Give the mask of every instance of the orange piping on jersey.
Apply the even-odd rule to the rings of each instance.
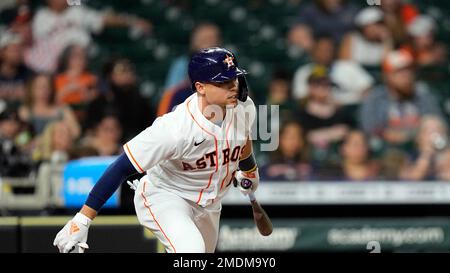
[[[144,171],[137,162],[133,155],[132,154],[128,146],[128,144],[125,144],[126,150],[127,148],[128,153],[131,157],[131,158],[136,165],[139,169],[141,173],[144,172]]]
[[[190,104],[191,100],[189,100],[186,105],[187,110],[194,121],[201,129],[214,138],[215,147],[216,157],[216,167],[214,173],[211,174],[210,177],[208,184],[205,188],[200,191],[198,201],[196,202],[197,206],[201,200],[202,195],[204,190],[209,188],[209,187],[211,183],[213,174],[217,172],[219,163],[218,156],[218,150],[217,137],[212,133],[207,130],[200,125],[191,112],[189,108],[189,102]]]
[[[176,252],[176,250],[172,243],[168,237],[163,230],[159,223],[156,219],[152,211],[148,205],[147,205],[148,203],[146,198],[144,194],[146,185],[146,181],[144,181],[143,189],[141,193],[142,198],[143,196],[144,201],[144,205],[149,211],[153,219],[156,223],[159,229],[160,229],[164,236],[168,241],[174,252],[175,254]]]
[[[226,141],[227,147],[229,151],[229,158],[230,156],[231,158],[231,153],[230,146],[228,140],[228,134],[231,123],[232,125],[233,118],[233,114],[230,121],[229,125],[228,123],[228,128],[226,130]],[[222,181],[221,183],[221,187],[220,187],[219,191],[222,190],[224,182],[228,176],[229,172],[229,166],[230,158],[229,159],[226,166],[226,175]],[[233,112],[234,114],[234,111]]]
[[[207,187],[201,190],[199,194],[199,197],[196,203],[198,205],[201,200],[202,195],[204,190],[208,188],[209,188],[210,185],[212,180],[212,177],[215,172],[213,173],[211,173]]]

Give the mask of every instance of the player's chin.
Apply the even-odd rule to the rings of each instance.
[[[227,97],[226,103],[227,107],[231,107],[229,106],[235,107],[238,103],[237,99],[237,95],[235,95]]]
[[[229,108],[233,108],[237,106],[238,102],[236,98],[231,98],[227,100],[226,107]]]

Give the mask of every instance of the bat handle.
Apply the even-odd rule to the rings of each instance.
[[[241,187],[245,189],[249,189],[252,185],[252,181],[248,179],[245,179],[245,178],[241,180]],[[256,199],[254,193],[249,193],[248,195],[251,202],[255,201]]]
[[[252,202],[256,200],[255,194],[253,193],[249,193],[248,196],[250,201]]]

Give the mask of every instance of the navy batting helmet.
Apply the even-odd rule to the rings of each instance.
[[[238,99],[244,102],[247,98],[248,92],[248,87],[245,75],[248,73],[243,69],[239,68],[234,54],[227,49],[216,47],[203,49],[193,55],[189,63],[188,70],[189,77],[192,83],[193,90],[195,90],[195,82],[209,82],[222,83],[237,78],[239,82],[239,88]]]

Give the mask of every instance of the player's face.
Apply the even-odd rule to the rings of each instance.
[[[238,82],[237,78],[232,80],[221,83],[202,83],[203,87],[202,90],[198,90],[201,95],[203,95],[206,100],[208,105],[217,105],[221,107],[235,107],[237,104],[238,86]]]

